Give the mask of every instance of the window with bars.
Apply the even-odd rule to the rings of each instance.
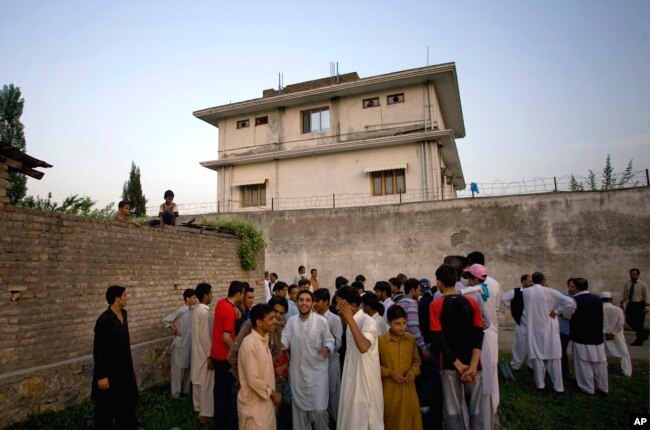
[[[302,112],[302,134],[310,133],[314,133],[326,131],[330,129],[330,113],[328,107],[323,107],[325,108],[314,109]]]
[[[241,204],[242,207],[249,207],[266,206],[266,183],[263,184],[259,184],[240,186]]]
[[[392,170],[388,170],[375,172],[371,172],[372,190],[373,195],[386,195],[403,193],[406,191],[405,184],[405,169],[396,169]]]
[[[400,94],[395,94],[387,96],[387,104],[390,105],[399,103],[403,103],[405,101],[404,94],[405,93],[398,93]]]

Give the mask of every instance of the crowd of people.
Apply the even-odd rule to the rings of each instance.
[[[611,304],[612,293],[590,294],[586,278],[570,278],[564,293],[548,288],[542,272],[521,276],[521,286],[502,295],[499,283],[488,275],[483,254],[475,251],[465,256],[447,256],[435,271],[435,282],[399,275],[366,288],[364,275],[358,275],[352,283],[342,276],[336,277],[334,294],[320,285],[316,268],[307,275],[303,265],[290,285],[280,280],[277,274],[265,272],[263,303],[255,304],[255,291],[247,282],[231,281],[226,297],[219,299],[211,313],[212,286],[205,282],[183,292],[184,305],[162,319],[174,337],[171,350],[171,397],[190,396],[199,422],[212,424],[216,429],[423,429],[499,429],[497,411],[499,404],[498,359],[498,305],[509,307],[515,322],[511,368],[516,371],[525,363],[533,370],[536,388],[545,391],[545,372],[549,375],[554,392],[562,393],[569,374],[566,350],[571,343],[576,387],[583,393],[608,395],[607,355],[620,357],[623,374],[632,376],[631,364],[622,332],[624,308],[630,325],[648,312],[648,288],[639,278],[639,271],[632,268],[620,308]],[[99,317],[95,330],[93,396],[96,403],[96,428],[110,428],[113,416],[120,428],[136,428],[135,414],[137,393],[129,346],[125,288],[112,285],[105,295],[110,308]],[[641,325],[635,344],[641,344],[649,335]]]

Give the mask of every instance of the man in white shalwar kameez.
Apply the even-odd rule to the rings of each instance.
[[[213,321],[209,308],[212,298],[211,284],[201,283],[195,289],[196,295],[199,302],[193,311],[192,320],[192,344],[191,367],[191,376],[193,387],[193,409],[199,413],[199,421],[203,423],[211,421],[214,414],[214,399],[213,395],[214,381],[214,374],[210,357],[212,341]]]
[[[241,386],[237,398],[237,405],[240,430],[276,430],[276,424],[275,407],[281,403],[281,394],[275,390],[275,378],[272,355],[268,345],[269,339],[269,333],[275,330],[278,316],[277,312],[267,304],[258,304],[252,308],[250,316],[254,328],[243,340],[239,350],[238,371],[238,379]]]
[[[573,299],[545,286],[546,282],[544,276],[541,272],[535,272],[532,276],[533,285],[523,291],[524,305],[523,318],[525,318],[527,331],[527,351],[534,373],[536,389],[542,390],[545,386],[545,372],[549,373],[555,392],[564,392],[561,365],[561,346],[557,316],[561,314],[568,319],[577,307]]]
[[[172,398],[179,398],[181,394],[190,394],[191,384],[190,365],[190,361],[192,345],[191,337],[192,321],[192,310],[197,301],[194,289],[187,289],[183,292],[184,304],[174,311],[164,317],[162,321],[165,325],[175,336],[172,342],[170,358],[170,376],[171,394]]]
[[[482,298],[490,324],[484,331],[483,345],[481,350],[482,384],[483,395],[481,401],[482,428],[488,430],[494,429],[496,422],[496,414],[500,399],[498,379],[498,320],[497,311],[499,307],[501,293],[500,284],[494,279],[488,276],[485,267],[481,264],[473,264],[466,269],[467,274],[479,282],[470,282],[471,287],[466,288],[461,292],[465,294],[472,289],[477,289],[483,290],[483,284],[487,289],[487,299]],[[475,254],[480,254],[481,259],[484,260],[483,255],[479,253],[471,253],[469,258]]]
[[[529,274],[521,275],[521,287],[513,289],[503,294],[501,302],[504,306],[510,309],[515,321],[515,325],[512,346],[512,359],[509,366],[514,370],[519,370],[526,358],[526,323],[524,317],[519,312],[523,313],[523,297],[521,296],[523,289],[532,285],[532,280]],[[518,310],[515,301],[515,309],[512,308],[516,293],[522,299]],[[515,319],[519,317],[519,322]]]
[[[282,349],[290,349],[289,375],[292,397],[292,417],[294,430],[304,430],[311,429],[313,424],[315,430],[328,430],[329,417],[327,412],[329,395],[329,385],[328,381],[329,363],[328,358],[334,350],[334,338],[331,333],[326,318],[316,313],[312,313],[313,301],[313,294],[308,290],[301,290],[296,297],[299,313],[288,320],[282,334]]]
[[[337,421],[337,430],[384,430],[383,393],[380,369],[376,323],[373,318],[363,312],[361,308],[361,298],[356,290],[351,287],[342,287],[337,292],[337,310],[347,324],[346,333],[346,352],[341,385],[340,400]]]
[[[588,281],[583,278],[574,278],[574,284],[577,291],[573,297],[577,307],[570,320],[570,339],[573,345],[572,349],[576,382],[582,392],[591,395],[597,392],[608,394],[608,382],[607,361],[604,344],[604,338],[602,330],[603,322],[603,308],[601,298],[588,292]]]
[[[632,366],[629,351],[625,340],[623,328],[624,328],[625,316],[623,310],[611,303],[613,298],[611,292],[602,292],[600,296],[603,302],[603,311],[604,317],[603,330],[605,341],[605,352],[608,357],[621,358],[621,365],[622,373],[628,377],[632,377]]]

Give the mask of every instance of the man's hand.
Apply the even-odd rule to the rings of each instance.
[[[407,379],[403,376],[401,375],[397,372],[393,370],[391,370],[390,373],[391,378],[395,383],[402,384],[407,382]]]
[[[181,336],[181,333],[175,325],[171,325],[169,328],[172,333],[176,336]]]
[[[214,370],[212,359],[209,356],[207,359],[207,366],[208,370]]]
[[[610,333],[604,333],[604,336],[605,340],[613,340],[614,338],[614,334]]]
[[[325,359],[327,359],[329,356],[330,352],[328,348],[326,347],[321,347],[319,351],[319,354]]]
[[[344,300],[339,300],[337,304],[337,309],[339,310],[339,314],[344,320],[345,321],[349,323],[353,318],[354,317],[353,312],[351,305]]]
[[[469,366],[464,364],[457,359],[456,359],[454,363],[453,362],[454,366],[458,372],[458,373],[462,375],[465,370],[469,368]]]
[[[554,311],[556,310],[553,310],[549,315],[549,317],[554,319],[555,318],[559,315],[559,314]]]
[[[100,390],[104,390],[109,389],[109,381],[108,377],[100,379],[97,382],[98,387]]]
[[[273,391],[270,396],[271,399],[274,405],[277,407],[279,406],[282,400],[282,397],[280,393],[276,391]]]

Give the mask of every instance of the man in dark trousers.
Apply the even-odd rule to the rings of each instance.
[[[126,309],[127,295],[125,287],[114,285],[108,288],[106,292],[106,299],[109,305],[108,309],[100,315],[96,322],[93,351],[94,365],[91,399],[95,401],[94,429],[113,429],[113,419],[117,429],[137,429],[136,408],[139,394],[132,361]]]
[[[640,273],[639,269],[633,268],[629,271],[630,280],[624,285],[623,296],[620,305],[624,311],[626,323],[636,332],[636,340],[630,345],[635,346],[641,346],[649,337],[650,331],[644,327],[645,316],[650,311],[650,293],[647,284],[639,279]]]

